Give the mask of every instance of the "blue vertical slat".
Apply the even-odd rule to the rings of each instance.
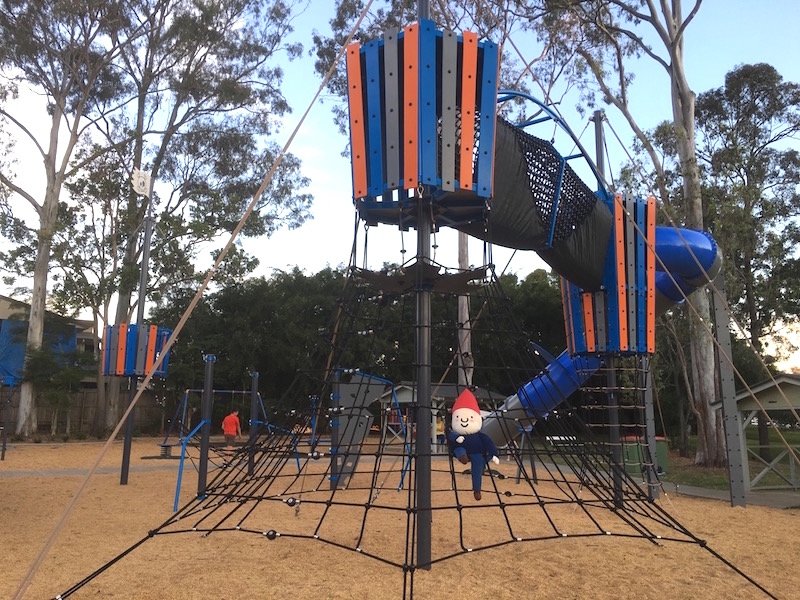
[[[421,20],[419,36],[419,75],[420,79],[419,118],[420,122],[419,129],[420,181],[430,185],[439,185],[439,180],[437,166],[438,159],[437,128],[437,99],[438,93],[436,71],[436,43],[438,32],[433,22],[429,20]]]
[[[645,236],[647,231],[646,216],[646,200],[637,198],[635,202],[636,222],[637,227],[636,236],[636,310],[637,336],[637,348],[639,353],[647,353],[646,323],[647,319],[646,304],[647,298],[646,279],[646,243]]]
[[[119,332],[123,335],[126,335],[125,361],[124,368],[124,375],[129,376],[136,374],[137,339],[138,325],[133,324],[127,326],[127,332]]]
[[[106,326],[106,332],[104,354],[104,367],[103,371],[104,375],[112,374],[114,369],[111,363],[111,357],[115,355],[112,353],[112,349],[115,345],[113,342],[114,335],[113,334],[113,327],[109,325],[110,326]]]
[[[620,349],[619,312],[619,304],[617,292],[616,267],[616,238],[615,225],[612,225],[612,230],[609,240],[609,248],[607,252],[604,272],[603,283],[606,294],[607,332],[608,340],[608,344],[607,348],[609,352],[618,353]],[[613,216],[613,200],[611,207]]]
[[[382,121],[383,111],[381,103],[381,85],[382,73],[380,57],[380,43],[376,40],[366,43],[363,47],[366,71],[366,78],[367,100],[365,109],[367,126],[368,188],[369,195],[374,197],[382,194],[385,188],[383,173],[383,142]]]
[[[480,134],[478,144],[476,194],[482,198],[492,197],[495,126],[497,99],[497,79],[498,57],[497,45],[488,41],[480,43],[478,49],[482,48],[482,57],[480,88]]]
[[[163,353],[163,348],[172,332],[172,329],[163,328],[159,328],[157,333],[156,350],[156,356]],[[156,373],[160,376],[166,376],[169,363],[170,355],[168,352]]]

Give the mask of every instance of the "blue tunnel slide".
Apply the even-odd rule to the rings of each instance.
[[[456,228],[496,244],[513,248],[534,250],[562,277],[586,291],[595,291],[601,288],[609,250],[613,224],[608,192],[592,192],[548,141],[541,140],[498,118],[495,158],[494,189],[488,229],[479,224],[464,223]],[[716,241],[706,232],[658,225],[655,229],[655,310],[658,315],[715,277],[722,264]],[[602,365],[601,355],[570,355],[566,350],[532,380],[522,386],[496,411],[485,418],[483,429],[497,444],[505,444],[508,436],[502,425],[510,419],[542,419],[582,386]]]

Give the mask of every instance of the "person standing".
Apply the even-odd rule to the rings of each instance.
[[[226,449],[231,450],[235,441],[241,433],[241,426],[238,414],[238,409],[234,409],[223,419],[222,424],[223,433],[225,438],[226,445]]]

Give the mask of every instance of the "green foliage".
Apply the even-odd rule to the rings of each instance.
[[[537,269],[519,282],[513,281],[517,277],[500,279],[504,289],[512,301],[512,310],[519,320],[521,329],[525,331],[531,339],[541,345],[552,354],[558,355],[565,347],[565,333],[560,291],[557,276],[542,269]]]
[[[724,86],[701,94],[697,102],[698,130],[701,134],[700,149],[706,168],[706,202],[709,226],[724,254],[726,291],[736,319],[746,328],[746,334],[758,351],[762,350],[765,337],[787,322],[796,321],[800,315],[800,276],[798,247],[800,232],[796,219],[800,214],[800,154],[793,141],[800,129],[800,85],[784,81],[780,74],[769,64],[739,66],[726,75]]]
[[[203,382],[203,354],[217,355],[215,367],[215,387],[222,389],[249,389],[251,372],[255,370],[262,374],[261,382],[262,392],[272,399],[279,396],[294,378],[298,368],[309,368],[313,356],[322,347],[343,283],[343,273],[328,268],[312,276],[305,275],[298,268],[290,272],[279,272],[269,279],[253,278],[225,288],[201,301],[186,326],[175,348],[167,384],[174,389],[200,388]],[[168,307],[157,310],[153,317],[163,323],[174,323],[185,308],[188,298],[174,300]]]
[[[23,376],[25,380],[33,382],[37,392],[37,397],[45,406],[69,408],[69,393],[79,390],[81,380],[86,374],[86,368],[79,363],[79,355],[75,353],[66,353],[57,352],[46,345],[41,348],[29,350]]]
[[[268,399],[278,398],[286,391],[300,369],[322,369],[327,362],[335,321],[340,319],[337,336],[350,335],[343,343],[347,348],[333,360],[344,368],[360,368],[370,364],[380,369],[379,375],[394,381],[413,379],[414,327],[415,306],[413,294],[401,296],[386,293],[361,295],[358,307],[350,307],[372,330],[369,335],[355,335],[348,314],[340,314],[339,307],[346,292],[344,272],[328,269],[307,276],[298,269],[288,272],[276,272],[271,278],[251,278],[213,293],[199,303],[175,347],[166,384],[174,390],[203,387],[203,354],[215,354],[215,388],[249,389],[251,370],[260,372],[261,391]],[[543,271],[537,271],[520,282],[513,276],[504,277],[502,285],[509,298],[494,309],[507,314],[489,314],[474,302],[471,311],[477,334],[483,335],[480,347],[473,348],[477,363],[485,358],[496,365],[498,353],[506,352],[507,336],[496,331],[488,336],[479,332],[499,324],[529,333],[527,338],[543,344],[548,351],[558,354],[564,347],[563,319],[558,288],[554,279]],[[455,319],[454,299],[433,293],[431,310],[433,327],[438,331],[433,338],[432,355],[445,364],[454,356],[455,331],[439,328]],[[175,323],[191,297],[187,294],[176,297],[153,315],[160,323]],[[507,387],[500,372],[496,385],[499,390]]]

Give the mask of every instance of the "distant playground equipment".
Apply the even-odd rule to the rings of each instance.
[[[164,347],[173,330],[144,322],[141,316],[144,308],[140,308],[139,324],[122,323],[106,327],[103,348],[103,373],[107,376],[127,377],[129,381],[129,402],[133,397],[138,379],[151,374],[153,378],[164,378],[167,374],[169,363],[169,352],[164,353]],[[133,414],[130,414],[125,424],[123,451],[120,473],[120,485],[126,485],[128,480],[133,431]]]
[[[141,377],[147,374],[153,367],[172,331],[171,329],[146,323],[140,324],[122,323],[118,325],[110,325],[106,327],[104,351],[103,373],[108,376]],[[155,377],[161,378],[166,377],[169,364],[168,354],[153,373]]]
[[[768,590],[713,550],[654,501],[659,486],[652,431],[649,358],[654,350],[655,315],[707,282],[719,268],[718,250],[706,233],[656,227],[654,201],[610,194],[576,137],[554,113],[538,102],[537,118],[517,126],[496,117],[498,48],[472,34],[437,30],[432,22],[423,19],[403,29],[387,31],[380,39],[347,47],[347,61],[354,199],[363,222],[417,229],[417,259],[394,270],[374,271],[352,267],[331,331],[330,343],[283,397],[283,405],[207,484],[202,472],[196,497],[120,556],[153,537],[167,533],[236,531],[260,535],[270,544],[290,543],[295,538],[320,541],[397,567],[402,573],[402,596],[413,597],[415,571],[469,552],[518,543],[571,537],[637,537],[656,545],[669,541],[687,542],[711,554],[770,598]],[[515,323],[493,265],[453,273],[430,259],[430,235],[440,226],[450,226],[494,244],[537,251],[562,278],[567,349],[556,358],[537,346]],[[488,392],[480,401],[484,430],[516,468],[516,479],[490,469],[483,476],[483,495],[480,499],[452,456],[434,457],[435,419],[447,418],[446,409],[431,403],[437,386],[455,381],[458,388],[480,386]],[[399,433],[383,426],[371,436],[374,403],[398,388],[388,371],[413,380],[413,410],[398,420],[381,420],[401,427]],[[566,131],[580,152],[564,157],[551,144],[524,131],[544,122]],[[569,164],[584,158],[599,183],[594,193]],[[468,297],[474,309],[465,322],[455,316],[459,298]],[[634,444],[640,453],[635,474],[626,469],[626,456]],[[208,402],[204,400],[201,455],[207,454]],[[105,565],[59,596],[65,599],[106,569]],[[489,529],[474,526],[480,518],[497,525]],[[299,399],[310,399],[302,409],[290,408]],[[393,401],[381,411],[400,410]],[[466,328],[472,343],[461,345]],[[437,526],[448,535],[431,535]]]
[[[211,427],[222,421],[222,415],[219,411],[215,412],[215,398],[226,397],[228,401],[225,406],[217,405],[230,411],[236,409],[245,414],[243,402],[233,404],[232,399],[237,395],[242,400],[249,398],[249,438],[247,444],[247,471],[252,474],[256,458],[254,443],[261,429],[270,430],[265,407],[258,389],[259,372],[251,372],[251,387],[250,391],[228,390],[217,390],[213,388],[213,374],[216,355],[206,354],[203,358],[205,365],[204,386],[202,390],[186,390],[176,408],[175,416],[160,445],[161,451],[160,458],[171,458],[171,448],[176,445],[180,446],[179,464],[173,508],[176,512],[178,508],[185,459],[190,458],[198,471],[198,497],[204,497],[209,463],[221,469],[230,461],[230,453],[212,445],[210,441]],[[201,392],[201,398],[198,407],[191,406],[189,402],[192,392]],[[189,457],[188,450],[189,446],[198,448],[197,457]],[[196,411],[197,419],[191,418]],[[210,458],[213,451],[214,459]]]
[[[167,422],[167,426],[162,440],[159,445],[161,458],[173,458],[172,449],[181,444],[185,437],[190,437],[191,432],[199,423],[204,389],[185,389],[175,407],[172,417]],[[252,390],[218,389],[214,388],[212,392],[212,415],[211,420],[212,428],[218,428],[221,421],[225,414],[236,408],[242,415],[249,414]],[[266,414],[260,392],[256,391],[261,417]]]

